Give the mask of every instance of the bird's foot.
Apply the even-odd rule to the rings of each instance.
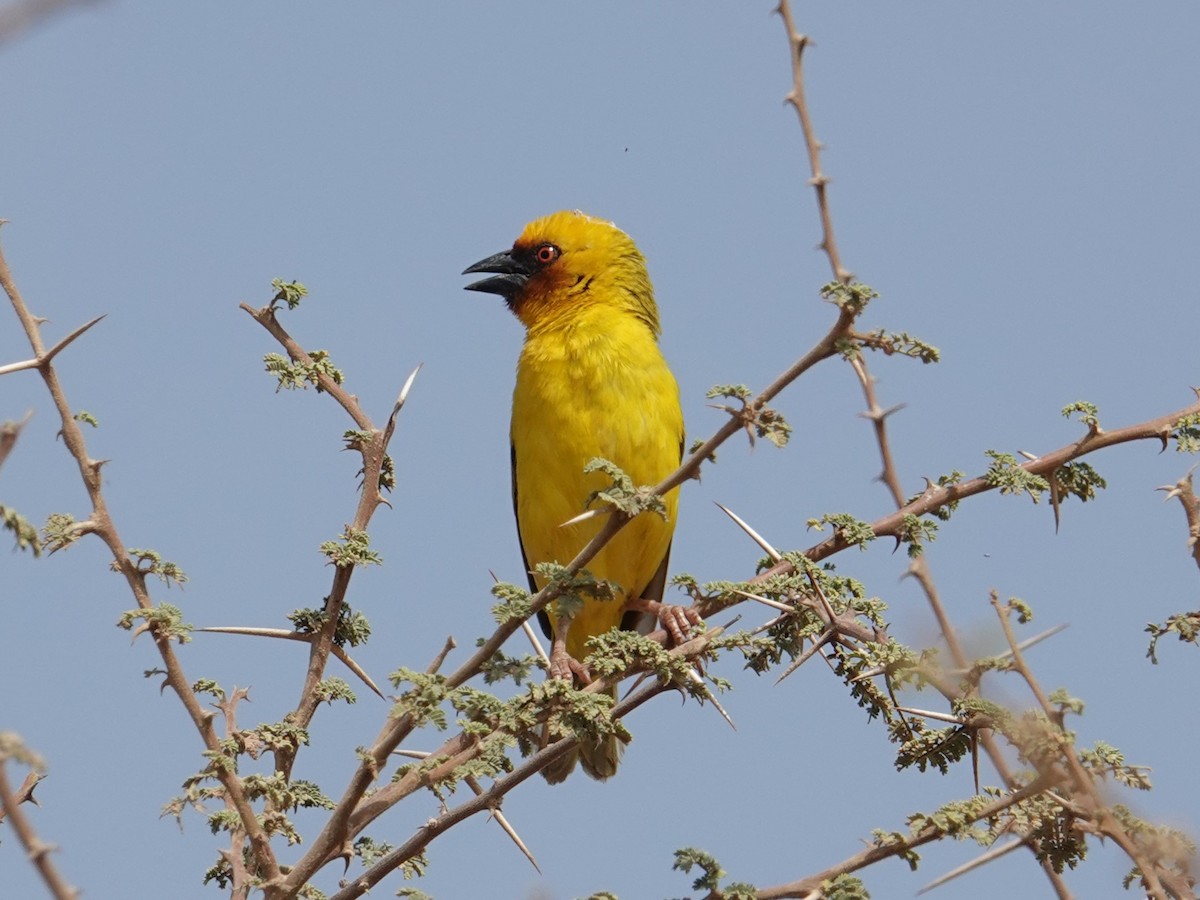
[[[663,603],[659,601],[637,598],[627,602],[626,609],[653,614],[660,625],[668,634],[675,645],[683,644],[688,640],[690,631],[694,627],[703,625],[703,621],[694,607]]]
[[[555,640],[552,644],[550,655],[549,677],[572,681],[576,679],[583,685],[591,684],[592,679],[587,667],[567,653],[565,643]]]

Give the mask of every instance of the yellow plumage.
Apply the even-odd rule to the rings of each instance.
[[[517,367],[511,426],[514,506],[527,569],[541,562],[568,563],[601,527],[601,518],[562,527],[584,510],[588,495],[610,483],[604,473],[582,471],[597,456],[613,461],[638,484],[656,484],[680,464],[684,432],[678,387],[658,347],[659,317],[644,259],[631,239],[611,223],[576,212],[558,212],[528,224],[511,250],[488,258],[467,270],[499,273],[469,287],[502,294],[528,331]],[[586,567],[598,578],[619,584],[622,594],[616,601],[586,600],[570,623],[565,639],[567,654],[582,662],[588,639],[619,625],[629,599],[661,600],[678,501],[677,489],[665,496],[666,518],[649,512],[631,521]],[[613,740],[600,747],[581,747],[583,766],[593,777],[606,778],[616,770],[618,748]],[[564,778],[575,761],[570,758],[550,779]],[[531,587],[542,588],[543,580],[531,575]],[[550,616],[556,635],[560,623]]]

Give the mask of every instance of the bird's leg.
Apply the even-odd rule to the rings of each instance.
[[[568,616],[556,617],[549,658],[550,662],[549,669],[550,677],[572,681],[577,677],[582,685],[588,685],[592,680],[588,670],[582,663],[571,656],[567,650],[566,643],[566,638],[572,619]]]
[[[631,598],[626,604],[625,610],[648,613],[655,616],[662,628],[666,631],[675,645],[686,643],[691,627],[703,625],[703,621],[694,607],[670,604],[644,598]]]

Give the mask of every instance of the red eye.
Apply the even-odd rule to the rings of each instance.
[[[547,243],[539,246],[535,251],[534,255],[537,262],[542,265],[546,265],[552,262],[559,257],[560,251],[558,247],[552,244]]]

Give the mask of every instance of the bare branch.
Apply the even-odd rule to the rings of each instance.
[[[81,428],[75,420],[53,363],[46,361],[37,367],[59,415],[63,441],[77,465],[93,510],[88,520],[89,530],[103,541],[113,558],[113,568],[122,575],[138,607],[149,611],[154,605],[146,587],[145,574],[129,555],[109,512],[102,488],[100,474],[102,462],[90,458]],[[215,753],[220,751],[220,743],[213,726],[211,714],[201,706],[175,653],[171,636],[153,625],[152,633],[166,673],[166,680],[184,707],[208,751]],[[278,877],[278,865],[268,838],[235,772],[218,767],[216,774],[246,830],[257,865],[264,877]],[[13,279],[0,246],[0,286],[7,295],[22,326],[36,358],[44,361],[46,354],[40,330],[41,321],[30,312]]]
[[[50,893],[57,900],[74,900],[80,896],[80,892],[65,880],[49,855],[56,847],[45,843],[39,838],[32,824],[24,813],[21,803],[32,802],[32,790],[39,778],[32,781],[27,777],[19,790],[14,793],[8,780],[6,764],[13,758],[29,760],[31,756],[15,734],[3,732],[0,736],[0,807],[8,821],[31,862],[38,872]]]
[[[1173,485],[1165,486],[1158,489],[1167,492],[1166,500],[1178,498],[1185,512],[1188,529],[1188,545],[1194,560],[1200,567],[1200,501],[1195,494],[1193,486],[1193,475],[1195,465],[1190,471]]]
[[[784,898],[804,898],[818,891],[823,882],[844,874],[860,870],[883,859],[897,856],[923,845],[942,838],[946,833],[944,829],[930,825],[908,838],[886,842],[870,847],[823,871],[795,882],[758,890],[757,897],[761,900],[780,900]],[[982,808],[972,817],[972,821],[984,821],[997,815],[1010,807],[1039,794],[1048,787],[1052,787],[1055,781],[1044,777],[1040,777],[1029,785],[998,799]]]

